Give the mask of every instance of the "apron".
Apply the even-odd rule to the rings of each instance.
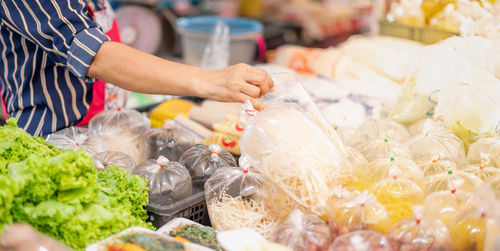
[[[105,33],[112,41],[117,42],[121,42],[121,40],[118,28],[117,22],[115,18],[114,13],[108,1],[105,1],[102,10],[98,11],[94,11],[92,6],[89,4],[88,8],[90,17],[97,23],[101,26],[102,29]],[[92,101],[86,114],[81,121],[77,126],[83,126],[87,124],[90,120],[94,116],[105,109],[106,100],[106,83],[100,80],[96,80],[93,86],[93,96]],[[8,118],[8,114],[5,103],[2,96],[0,94],[0,99],[2,104],[2,108],[6,121]]]

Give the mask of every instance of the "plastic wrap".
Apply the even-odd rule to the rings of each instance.
[[[410,137],[408,132],[406,128],[402,125],[396,122],[386,119],[368,119],[358,128],[358,132],[367,139],[371,140],[372,139],[382,139],[389,138],[393,141],[404,142]]]
[[[269,238],[274,230],[277,222],[268,208],[266,204],[266,196],[273,192],[268,189],[269,185],[260,174],[256,172],[246,164],[241,167],[224,167],[217,169],[209,179],[205,182],[205,197],[207,202],[207,206],[212,226],[218,231],[225,231],[243,228],[248,228],[253,230],[265,237]],[[281,205],[271,205],[275,207]]]
[[[166,120],[164,127],[154,128],[147,130],[144,134],[142,140],[144,145],[145,153],[148,159],[155,159],[160,156],[164,156],[173,161],[178,161],[183,153],[195,145],[195,138],[191,133],[178,127],[175,121],[171,120]]]
[[[372,185],[377,182],[389,177],[389,173],[391,169],[395,167],[402,171],[400,178],[408,179],[414,182],[420,186],[423,185],[424,177],[420,169],[416,165],[413,161],[407,159],[401,158],[396,158],[392,157],[388,159],[378,159],[371,161],[368,165],[357,171],[358,175],[358,183],[355,187],[361,190],[367,189]]]
[[[310,251],[323,250],[328,246],[330,239],[330,230],[327,224],[322,219],[315,215],[309,214],[305,214],[299,210],[294,210],[289,217],[284,223],[277,226],[272,236],[272,241],[283,245],[295,251]]]
[[[424,134],[428,132],[437,131],[442,130],[440,129],[445,129],[445,126],[442,120],[431,118],[427,118],[418,121],[408,126],[408,131],[411,136],[414,136]]]
[[[389,236],[390,240],[397,246],[398,250],[405,250],[450,251],[454,251],[452,244],[450,233],[446,225],[436,218],[428,217],[424,217],[424,208],[421,206],[413,206],[414,216],[403,220],[394,225]]]
[[[424,200],[424,192],[417,184],[407,179],[400,178],[402,171],[394,166],[389,172],[390,177],[376,183],[368,190],[373,193],[379,202],[384,206],[391,216],[392,224],[413,215],[412,206],[422,204]]]
[[[445,129],[437,129],[433,130],[427,131],[425,133],[414,136],[408,140],[407,145],[411,151],[415,160],[432,158],[435,154],[439,154],[442,159],[450,160],[457,164],[457,166],[461,166],[465,162],[466,154],[463,142],[456,136],[452,132]]]
[[[388,137],[384,139],[378,139],[372,140],[367,143],[360,149],[361,153],[365,155],[369,162],[377,159],[381,159],[400,158],[412,159],[412,154],[409,148],[403,144],[394,141]]]
[[[489,138],[482,138],[480,139],[470,146],[467,157],[467,163],[475,164],[476,163],[481,163],[483,157],[489,158],[490,164],[500,169],[500,136],[496,136]]]
[[[361,152],[356,149],[352,147],[346,146],[345,149],[347,153],[347,160],[350,162],[353,169],[358,169],[366,167],[368,164],[368,162],[366,158]]]
[[[473,192],[482,184],[482,180],[476,176],[472,174],[458,170],[449,170],[445,172],[426,177],[425,180],[424,190],[426,195],[435,192],[439,191],[448,190],[449,188],[460,184],[460,188],[465,191]]]
[[[462,139],[466,148],[477,140],[482,137],[491,137],[498,133],[500,122],[500,99],[497,98],[500,96],[500,81],[490,74],[482,70],[473,70],[470,77],[457,86],[451,86],[442,90],[439,95],[439,102],[435,111],[441,115],[446,126],[456,135]]]
[[[170,161],[161,155],[157,160],[149,160],[137,166],[134,170],[133,174],[139,175],[148,180],[149,192],[149,203],[152,205],[165,206],[186,198],[192,194],[192,183],[191,178],[187,169],[177,162]]]
[[[455,163],[448,160],[445,160],[441,159],[440,154],[436,154],[431,158],[425,159],[421,159],[416,161],[417,165],[423,172],[424,177],[426,177],[445,172],[450,171],[448,170],[454,171],[457,169]]]
[[[424,215],[430,217],[439,218],[442,222],[448,225],[456,216],[457,212],[464,209],[471,207],[473,204],[473,193],[460,190],[460,188],[451,187],[447,190],[434,192],[426,196],[424,204],[425,206],[425,210]]]
[[[130,110],[118,108],[117,109],[107,110],[98,114],[89,121],[89,130],[95,133],[103,142],[105,151],[118,151],[126,153],[134,159],[137,164],[145,160],[140,140],[142,133],[150,128],[150,122],[147,117],[134,110]]]
[[[342,227],[346,227],[348,231],[367,230],[372,230],[383,233],[387,233],[391,225],[391,219],[389,214],[383,205],[378,202],[374,195],[366,191],[351,198],[340,200],[328,211],[328,218],[334,220]]]
[[[94,160],[94,167],[99,170],[104,170],[111,166],[118,166],[127,172],[132,173],[136,165],[135,161],[131,157],[126,154],[122,152],[110,151],[107,151],[98,153],[93,156]]]
[[[352,147],[358,147],[367,139],[359,133],[358,129],[352,127],[346,126],[341,126],[335,125],[333,126],[340,138],[344,144],[344,145]]]
[[[500,174],[500,168],[497,168],[491,165],[488,158],[486,157],[478,164],[469,164],[460,169],[460,170],[465,172],[470,173],[478,177],[482,180],[484,181],[488,181],[490,179],[495,176],[499,176]]]
[[[485,235],[487,220],[488,220],[487,215],[484,211],[476,207],[467,208],[458,212],[456,217],[449,225],[450,230],[454,248],[458,251],[468,251],[472,250],[479,251],[483,251],[483,247]]]
[[[332,210],[337,204],[342,202],[344,200],[351,200],[353,199],[361,193],[357,190],[358,189],[352,187],[339,185],[339,186],[334,187],[331,191],[331,195],[329,199],[328,200],[328,205],[327,214],[325,215],[326,219],[334,221],[336,219],[331,218],[332,214]]]
[[[201,63],[201,68],[209,70],[216,70],[224,68],[228,66],[230,55],[230,47],[229,26],[223,21],[220,20],[216,22],[215,27],[208,44],[206,45]]]
[[[198,145],[193,147],[184,153],[180,158],[179,162],[187,168],[194,182],[199,181],[204,181],[210,177],[218,168],[225,167],[237,166],[236,160],[234,158],[230,153],[226,151],[221,149],[218,145]]]
[[[349,181],[349,177],[338,177],[343,174],[339,171],[341,166],[348,167],[349,163],[341,152],[318,126],[296,105],[286,103],[271,105],[263,111],[258,113],[250,120],[240,141],[243,154],[247,155],[252,163],[259,163],[262,175],[275,183],[289,196],[308,211],[320,215],[324,214],[331,187],[335,184],[336,179]]]
[[[102,141],[86,128],[76,127],[70,127],[61,130],[55,133],[48,135],[46,140],[47,142],[55,145],[60,148],[65,149],[72,149],[76,150],[81,148],[91,155],[103,151],[103,145]]]
[[[343,235],[335,239],[328,250],[331,251],[393,251],[392,245],[390,243],[384,235],[368,230],[363,231],[358,231]]]

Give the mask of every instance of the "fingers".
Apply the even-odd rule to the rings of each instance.
[[[245,72],[243,76],[244,80],[251,84],[255,85],[256,86],[260,89],[260,94],[256,97],[261,97],[268,93],[269,92],[271,88],[273,88],[274,84],[268,73],[265,70],[247,65],[238,66],[244,68],[245,68]]]
[[[260,97],[261,90],[256,86],[251,84],[245,83],[241,86],[241,92],[251,97],[256,98]]]
[[[254,98],[242,93],[239,93],[241,94],[237,96],[237,100],[235,101],[242,103],[248,100],[250,100],[251,103],[255,110],[260,111],[264,110],[266,107],[267,106],[263,103]]]

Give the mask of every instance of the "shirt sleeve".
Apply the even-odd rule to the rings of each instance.
[[[109,40],[98,25],[88,15],[88,7],[85,0],[38,0],[34,1],[18,0],[1,0],[0,13],[2,20],[2,24],[15,31],[42,48],[56,64],[63,65],[79,78],[84,78],[93,59],[103,42]]]

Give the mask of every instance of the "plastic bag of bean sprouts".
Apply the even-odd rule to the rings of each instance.
[[[222,149],[217,145],[197,145],[183,153],[179,161],[179,162],[187,168],[194,182],[202,181],[206,181],[216,170],[222,167],[229,167],[237,165],[236,161],[232,155],[228,152]]]
[[[132,173],[136,165],[134,159],[122,152],[112,151],[106,151],[95,154],[93,157],[94,159],[94,167],[99,170],[104,170],[111,166],[118,166],[127,172]]]
[[[143,148],[148,159],[155,159],[163,155],[172,161],[179,161],[181,155],[195,145],[195,137],[189,132],[180,128],[174,120],[166,120],[163,127],[151,128],[144,133],[142,138]]]
[[[86,128],[76,127],[69,127],[49,135],[46,140],[47,142],[55,145],[60,148],[65,149],[72,149],[76,150],[81,148],[87,151],[91,155],[102,151],[103,147],[103,142],[93,133]]]

